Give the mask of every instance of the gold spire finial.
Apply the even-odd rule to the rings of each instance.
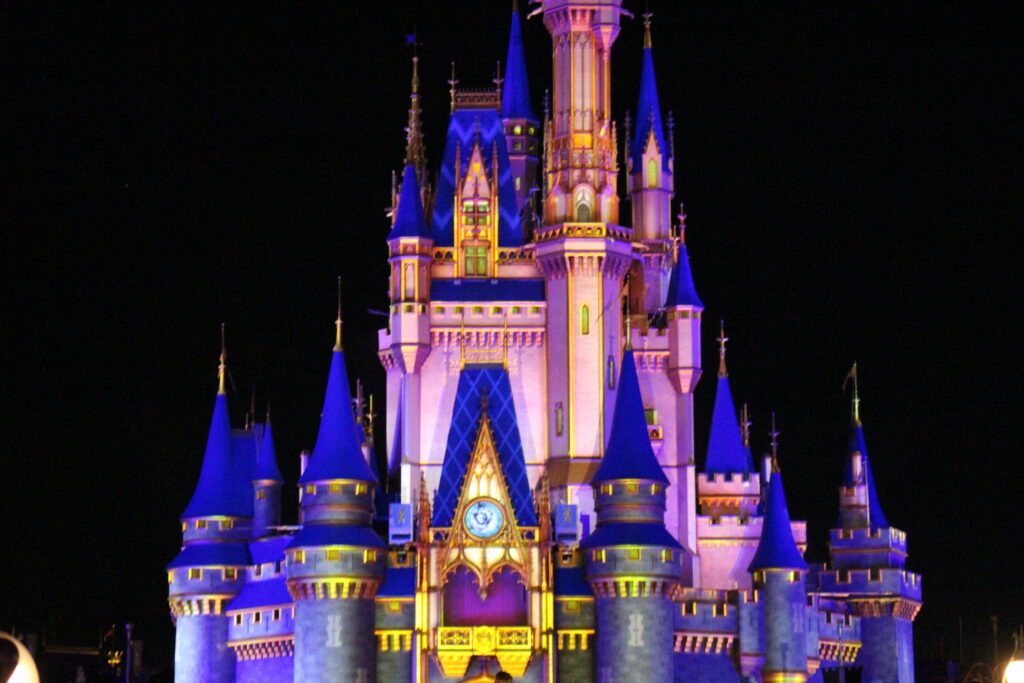
[[[750,445],[750,428],[752,424],[749,415],[748,403],[743,403],[741,411],[741,418],[740,425],[743,442],[744,447],[749,449]]]
[[[644,39],[644,48],[652,48],[651,29],[651,21],[654,14],[648,10],[643,13],[644,27],[645,32]]]
[[[218,394],[222,395],[226,394],[226,352],[225,329],[225,324],[221,323],[221,350],[219,359],[218,382]]]
[[[271,421],[271,405],[269,399],[266,404],[265,421],[265,425],[269,425]]]
[[[334,349],[336,351],[342,351],[342,314],[341,291],[341,278],[340,274],[337,278],[337,317],[335,322],[336,326],[336,343]]]
[[[729,339],[725,334],[724,329],[724,320],[720,320],[720,334],[717,340],[719,343],[719,366],[718,375],[721,379],[728,376],[726,362],[726,344]]]
[[[778,437],[782,434],[778,430],[776,424],[776,416],[774,411],[771,412],[771,430],[769,433],[771,440],[771,457],[772,473],[779,473],[780,471],[778,460],[778,450],[779,446]]]
[[[855,361],[852,366],[845,379],[843,385],[844,392],[849,384],[852,380],[851,418],[854,425],[861,425],[859,410],[860,399],[859,396],[858,379],[857,362]]]

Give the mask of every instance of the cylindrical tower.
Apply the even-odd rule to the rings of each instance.
[[[763,605],[764,635],[764,661],[761,679],[766,683],[801,683],[807,679],[807,668],[806,587],[805,583],[807,566],[794,541],[781,475],[775,463],[768,488],[762,534],[757,551],[749,567],[755,590],[760,592]]]
[[[376,645],[374,633],[374,598],[384,576],[386,546],[371,528],[376,479],[364,460],[356,428],[341,342],[341,323],[339,310],[337,336],[316,445],[300,481],[304,526],[286,547],[288,589],[295,602],[295,680],[305,683],[333,683],[337,681],[376,681]]]
[[[237,480],[241,471],[232,451],[231,431],[225,387],[226,355],[222,348],[219,375],[220,379],[199,482],[182,518],[183,550],[168,566],[169,604],[176,626],[175,653],[175,683],[232,683],[235,679],[235,655],[228,645],[228,620],[223,610],[242,587],[245,569],[250,563],[247,541],[252,514],[252,494],[248,482]]]
[[[254,495],[253,538],[259,538],[272,534],[274,528],[280,526],[281,508],[281,490],[283,479],[276,461],[276,450],[273,439],[270,417],[268,410],[259,444],[253,482]]]
[[[614,417],[607,452],[592,481],[598,520],[597,530],[583,542],[588,580],[594,591],[596,603],[596,670],[598,682],[635,683],[674,680],[673,646],[674,612],[671,597],[679,585],[682,547],[664,528],[665,492],[669,481],[658,464],[650,444],[632,350],[624,352]]]

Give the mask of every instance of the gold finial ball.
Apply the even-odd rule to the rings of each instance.
[[[16,665],[4,683],[39,683],[40,680],[37,668],[31,655],[21,642],[12,636],[8,634],[0,632],[0,640],[7,641],[13,644],[17,657],[13,663]],[[9,663],[0,661],[0,664]]]

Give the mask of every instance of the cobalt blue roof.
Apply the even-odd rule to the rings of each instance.
[[[754,470],[750,453],[744,446],[732,396],[728,376],[719,376],[707,452],[707,457],[704,470],[705,474],[745,474]]]
[[[166,568],[171,569],[183,567],[220,566],[248,566],[252,563],[248,546],[244,543],[214,542],[192,542],[185,546],[175,559]]]
[[[283,478],[278,466],[276,456],[276,449],[273,438],[271,424],[268,418],[262,429],[262,434],[257,452],[255,471],[253,475],[253,480],[282,482]]]
[[[593,596],[593,591],[590,585],[585,581],[584,572],[582,567],[556,567],[554,574],[554,591],[556,596]]]
[[[208,516],[227,516],[252,517],[252,494],[247,479],[242,478],[238,459],[234,453],[226,395],[218,393],[216,399],[199,481],[192,497],[181,518],[185,519]]]
[[[516,519],[521,526],[537,526],[537,521],[527,474],[510,382],[506,369],[496,364],[466,365],[461,372],[457,388],[439,486],[434,498],[433,526],[449,528],[462,490],[464,478],[480,427],[482,411],[480,396],[482,391],[486,391],[488,405],[487,412],[496,449]]]
[[[355,422],[351,393],[347,376],[343,351],[337,348],[333,353],[317,441],[305,471],[299,479],[300,483],[337,479],[348,479],[372,482],[377,482],[364,457]]]
[[[377,597],[410,597],[415,595],[416,589],[416,573],[417,571],[415,567],[389,567],[386,573],[384,582],[377,593]]]
[[[695,288],[689,262],[688,253],[685,244],[681,244],[677,259],[672,271],[665,303],[666,308],[677,306],[686,306],[703,307]]]
[[[862,455],[864,481],[860,482],[854,481],[852,466],[852,457],[847,458],[844,476],[844,486],[851,486],[862,483],[867,487],[868,500],[869,506],[868,515],[871,528],[885,528],[889,526],[881,506],[874,480],[865,439],[863,427],[859,422],[855,422],[851,428],[848,452],[848,456],[852,456],[856,451]]]
[[[431,283],[431,300],[437,302],[536,301],[545,301],[545,284],[543,279],[536,278],[524,279],[499,279],[463,278],[461,279],[434,279]]]
[[[365,526],[330,524],[307,524],[290,540],[286,547],[290,549],[302,547],[343,546],[378,548],[385,547],[384,541],[370,528]]]
[[[643,156],[650,133],[653,131],[658,148],[661,153],[664,170],[668,170],[671,151],[668,147],[665,140],[654,67],[652,48],[646,46],[644,50],[639,100],[636,115],[636,130],[631,146],[631,153],[634,173],[642,171]]]
[[[538,121],[531,106],[524,48],[519,11],[513,11],[510,30],[502,95],[502,116],[507,119],[524,119]]]
[[[498,158],[498,194],[499,216],[498,228],[500,246],[521,246],[524,241],[513,174],[510,166],[501,118],[498,111],[486,109],[466,109],[453,112],[449,123],[443,159],[437,182],[436,195],[431,222],[431,235],[436,246],[447,247],[453,246],[454,239],[455,165],[456,149],[458,145],[461,165],[459,176],[463,178],[470,159],[475,141],[479,141],[483,159],[489,175],[493,175],[492,165],[492,150],[496,147]]]
[[[226,606],[228,611],[290,604],[293,602],[288,590],[285,577],[281,576],[275,578],[250,581],[246,582],[239,594]]]
[[[806,570],[807,566],[793,538],[791,523],[780,473],[773,472],[769,483],[761,536],[756,553],[749,566],[748,571],[764,569],[795,569]]]
[[[587,549],[591,548],[627,545],[656,546],[680,549],[681,545],[665,528],[663,524],[651,523],[611,523],[600,526],[581,543],[581,548]]]
[[[387,239],[391,240],[406,237],[430,237],[420,196],[415,166],[411,162],[406,164],[403,174],[397,212],[393,226]]]
[[[291,539],[291,536],[282,535],[282,536],[265,537],[250,543],[249,548],[253,565],[271,563],[284,560],[284,550]]]
[[[669,480],[658,463],[650,442],[633,352],[628,348],[623,355],[609,441],[600,465],[592,478],[592,483],[623,479],[640,479],[658,481],[668,484]]]

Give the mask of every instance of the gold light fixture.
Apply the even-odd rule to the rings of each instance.
[[[40,680],[37,668],[31,655],[21,642],[15,638],[5,633],[0,632],[0,639],[7,640],[14,644],[17,650],[18,658],[16,667],[5,683],[39,683]]]

